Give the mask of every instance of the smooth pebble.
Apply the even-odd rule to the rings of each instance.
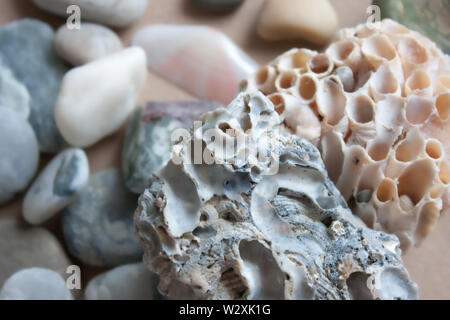
[[[147,76],[145,52],[141,48],[132,47],[120,51],[71,70],[64,77],[59,97],[55,107],[55,116],[58,127],[66,140],[74,147],[86,147],[90,146],[119,129],[137,105],[137,101],[141,90],[145,84]]]
[[[88,284],[85,291],[85,300],[158,300],[162,298],[157,289],[159,278],[156,274],[148,270],[143,263],[137,263],[135,264],[129,264],[117,267],[111,270],[101,274],[92,279]]]
[[[258,34],[263,38],[267,40],[286,40],[305,39],[315,44],[322,45],[329,41],[337,30],[338,26],[338,20],[337,15],[333,7],[328,0],[266,0],[259,19],[257,27]]]
[[[67,276],[66,271],[68,266],[72,265],[69,259],[61,245],[52,233],[43,228],[37,227],[31,227],[21,224],[19,221],[10,219],[0,219],[0,288],[4,282],[8,278],[14,273],[24,268],[37,267],[47,268],[56,271],[62,276]]]
[[[137,196],[129,192],[125,187],[119,169],[110,169],[93,174],[88,184],[77,196],[73,202],[64,210],[62,222],[64,236],[70,253],[86,264],[94,266],[115,266],[139,261],[142,257],[142,249],[134,233],[133,224],[134,211],[137,206]]]
[[[10,23],[0,28],[0,55],[4,64],[10,68],[17,80],[24,84],[27,88],[31,98],[30,105],[31,111],[29,120],[36,134],[41,151],[55,153],[64,149],[67,145],[59,132],[54,119],[54,108],[63,76],[68,69],[64,63],[57,55],[53,47],[54,31],[48,24],[34,19],[27,18]]]
[[[38,167],[39,157],[39,150],[37,140],[34,132],[27,120],[21,115],[12,109],[1,107],[0,110],[0,204],[4,203],[13,198],[15,194],[24,190],[28,185],[35,174]]]
[[[240,82],[258,70],[258,64],[241,49],[227,36],[222,32],[209,26],[197,25],[174,25],[155,24],[146,27],[137,32],[133,39],[133,44],[144,48],[147,55],[147,62],[150,69],[200,99],[215,101],[226,104],[230,103],[237,95]]]
[[[74,198],[77,192],[83,188],[87,183],[89,178],[89,165],[87,157],[84,151],[80,149],[68,149],[56,156],[43,170],[28,191],[24,199],[23,208],[23,215],[26,221],[32,224],[40,224],[49,219],[70,203]]]
[[[91,23],[82,23],[79,29],[69,29],[66,25],[62,25],[56,32],[54,43],[55,48],[60,57],[71,64],[77,66],[85,64],[121,50],[123,47],[121,40],[114,31],[102,25]]]
[[[0,107],[7,107],[12,109],[21,115],[24,119],[28,119],[30,112],[30,97],[29,93],[27,89],[22,83],[17,80],[13,74],[10,69],[3,65],[0,58]]]
[[[68,289],[65,281],[58,273],[52,270],[41,268],[30,268],[19,271],[11,276],[5,283],[0,291],[0,300],[73,300],[73,296]]]
[[[84,0],[33,0],[33,3],[42,9],[52,13],[66,18],[68,16],[67,11],[70,5],[75,5],[79,7],[82,20],[91,21],[114,27],[125,27],[135,22],[143,15],[146,10],[147,4],[147,0],[104,0],[100,1]]]

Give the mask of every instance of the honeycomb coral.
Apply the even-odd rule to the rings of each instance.
[[[235,299],[411,299],[417,298],[417,286],[409,280],[408,274],[401,261],[398,239],[394,236],[368,229],[360,219],[353,215],[333,183],[329,180],[318,150],[306,140],[291,134],[278,132],[281,120],[272,103],[260,93],[239,95],[227,109],[221,108],[202,115],[200,127],[195,125],[189,136],[174,146],[171,159],[154,177],[151,186],[141,195],[135,215],[135,229],[144,249],[144,261],[149,268],[160,275],[159,291],[170,298]],[[209,155],[211,161],[196,163],[192,154],[196,144],[201,145],[200,154]],[[223,140],[232,141],[233,149],[224,148]]]
[[[431,40],[387,18],[376,29],[361,25],[351,29],[343,29],[336,40],[322,53],[304,49],[293,49],[280,56],[241,84],[241,90],[247,92],[262,91],[274,104],[287,130],[309,140],[319,147],[329,175],[352,209],[369,227],[398,235],[403,249],[419,244],[432,229],[440,215],[450,209],[450,119],[450,60]]]

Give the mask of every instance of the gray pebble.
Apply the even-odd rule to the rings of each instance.
[[[110,169],[93,174],[88,184],[77,196],[73,202],[64,210],[62,223],[64,236],[70,253],[88,265],[97,266],[114,266],[139,261],[142,257],[142,249],[134,233],[133,224],[133,217],[137,204],[137,197],[128,191],[124,186],[119,170],[115,169]]]
[[[68,149],[56,156],[42,171],[28,191],[24,199],[23,208],[23,215],[26,221],[32,224],[39,224],[49,219],[70,203],[74,198],[77,192],[83,188],[87,183],[89,178],[89,165],[87,157],[84,151],[80,149]]]
[[[22,225],[18,221],[9,219],[0,219],[0,288],[3,284],[13,273],[25,268],[38,267],[51,269],[58,272],[61,276],[66,277],[66,271],[68,266],[72,265],[59,242],[52,234],[45,229],[37,227],[32,228]]]
[[[0,58],[0,107],[7,107],[12,109],[19,113],[24,119],[28,119],[30,112],[30,96],[26,87],[16,79],[10,70],[2,63]]]
[[[50,26],[40,21],[32,19],[23,19],[8,24],[0,28],[0,56],[3,62],[13,73],[16,79],[23,83],[27,88],[31,98],[30,106],[31,110],[29,120],[36,134],[42,152],[57,152],[63,149],[67,145],[57,128],[54,117],[54,107],[64,73],[68,70],[61,59],[57,56],[53,47],[54,32]]]
[[[13,198],[15,194],[24,190],[27,186],[35,174],[38,167],[39,157],[39,152],[36,137],[33,130],[28,122],[23,116],[9,108],[0,108],[0,204],[4,203]]]

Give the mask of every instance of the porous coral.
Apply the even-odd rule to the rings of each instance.
[[[432,229],[440,215],[450,209],[450,60],[431,40],[387,18],[377,25],[362,25],[349,29],[343,29],[336,40],[322,53],[304,49],[292,49],[261,69],[253,76],[242,82],[241,89],[247,92],[262,91],[274,104],[287,130],[309,140],[319,147],[329,175],[353,211],[371,228],[395,234],[399,237],[403,249],[419,244]]]
[[[417,297],[417,286],[409,280],[408,273],[402,264],[398,240],[395,236],[368,229],[361,220],[352,214],[339,192],[328,177],[319,152],[310,142],[292,134],[279,132],[281,120],[272,103],[260,93],[241,94],[226,108],[220,108],[203,115],[200,122],[173,148],[171,160],[154,176],[151,186],[141,195],[135,215],[135,230],[144,248],[144,263],[161,277],[159,291],[170,298],[238,299],[412,299]],[[198,153],[202,155],[202,159],[195,159]]]

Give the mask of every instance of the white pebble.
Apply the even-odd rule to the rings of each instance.
[[[13,274],[4,284],[0,292],[0,300],[73,300],[73,297],[68,288],[63,278],[56,272],[48,269],[40,268],[30,268],[28,269],[24,269]]]
[[[80,29],[69,29],[66,25],[62,25],[57,31],[55,36],[54,43],[55,48],[60,57],[75,66],[83,65],[115,52],[120,51],[123,47],[122,42],[114,31],[104,26],[92,23],[82,23]]]
[[[64,138],[73,146],[82,148],[90,146],[119,129],[131,112],[135,109],[140,92],[144,86],[147,78],[146,57],[145,53],[140,47],[130,47],[85,65],[73,69],[66,74],[63,80],[59,96],[55,108],[55,117],[57,125]]]

